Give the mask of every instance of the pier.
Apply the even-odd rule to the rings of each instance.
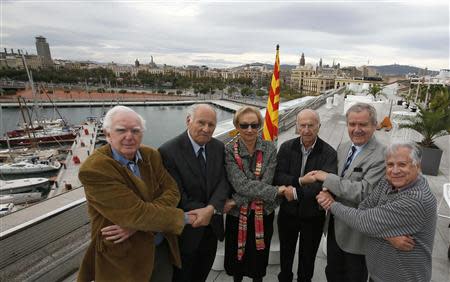
[[[78,178],[78,174],[79,168],[82,162],[94,151],[97,134],[97,123],[94,121],[87,121],[80,129],[77,134],[77,137],[67,155],[66,160],[62,163],[62,167],[59,172],[55,182],[48,197],[50,198],[56,195],[81,187],[82,185]]]

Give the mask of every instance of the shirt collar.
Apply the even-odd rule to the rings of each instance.
[[[137,164],[139,160],[142,160],[142,157],[139,151],[139,150],[136,152],[134,160],[132,161],[129,160],[123,156],[118,152],[115,149],[111,148],[112,149],[112,153],[113,159],[117,161],[122,164],[122,165],[127,166],[129,162],[133,162]]]
[[[353,145],[356,149],[355,154],[354,152],[354,156],[355,156],[362,151],[367,144],[367,143],[363,145],[359,146],[352,143],[352,147]]]
[[[192,146],[195,154],[196,155],[198,154],[198,150],[201,148],[204,148],[205,151],[205,145],[202,146],[195,142],[190,135],[189,130],[187,130],[187,133]]]
[[[311,153],[315,146],[317,141],[317,136],[314,142],[310,148],[306,149],[306,148],[303,143],[301,136],[300,139],[301,149],[303,154],[307,154],[309,155]]]
[[[410,183],[400,188],[394,188],[391,184],[391,188],[392,188],[389,192],[389,194],[393,194],[402,192],[403,191],[407,190],[412,187],[416,185],[419,181],[423,180],[423,176],[419,174],[417,178],[413,181]]]

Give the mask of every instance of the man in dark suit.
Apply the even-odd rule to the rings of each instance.
[[[180,238],[180,248],[182,260],[182,268],[174,271],[173,282],[181,281],[190,282],[205,281],[214,261],[217,248],[217,240],[223,240],[224,235],[222,211],[230,190],[224,167],[224,145],[212,137],[217,122],[215,109],[205,104],[197,104],[190,108],[186,119],[187,131],[163,144],[159,149],[165,166],[177,183],[182,197],[178,207],[197,217],[192,226],[186,226]]]
[[[293,201],[283,200],[278,216],[278,226],[280,245],[280,265],[281,271],[278,276],[279,281],[293,281],[292,269],[297,241],[300,232],[299,253],[297,276],[298,281],[311,281],[314,273],[314,262],[321,238],[325,219],[325,211],[319,207],[315,198],[322,189],[322,182],[311,183],[315,179],[307,179],[305,174],[314,170],[321,170],[333,173],[337,172],[337,157],[336,152],[332,147],[317,136],[320,128],[320,118],[316,111],[309,109],[304,109],[297,116],[297,130],[300,137],[289,140],[282,144],[277,156],[277,167],[274,181],[276,185],[291,185],[295,188]]]
[[[323,181],[323,187],[333,194],[338,201],[347,206],[356,208],[369,195],[385,173],[384,155],[385,147],[377,141],[374,135],[377,124],[377,115],[374,107],[365,103],[357,103],[349,108],[346,114],[348,134],[351,142],[346,142],[339,145],[337,150],[338,158],[338,174],[323,172],[325,171],[310,172],[307,176],[312,176],[318,181]],[[329,221],[327,241],[327,260],[326,275],[328,281],[366,282],[368,276],[365,259],[366,236],[347,225],[341,220],[332,216]]]

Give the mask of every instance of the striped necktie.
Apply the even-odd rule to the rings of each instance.
[[[344,176],[344,175],[346,171],[349,167],[352,161],[354,155],[356,151],[357,150],[355,146],[352,145],[351,150],[349,153],[348,157],[346,161],[345,165],[341,174],[341,177]]]

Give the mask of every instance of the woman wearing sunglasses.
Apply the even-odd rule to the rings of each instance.
[[[228,178],[233,188],[231,199],[227,200],[224,210],[226,214],[225,249],[225,269],[228,275],[232,275],[235,281],[241,281],[245,275],[256,281],[261,281],[266,273],[270,248],[270,243],[273,231],[274,210],[279,203],[278,198],[283,195],[287,187],[283,186],[276,187],[272,185],[276,164],[276,147],[270,142],[262,140],[259,131],[263,121],[260,111],[254,107],[246,106],[241,108],[235,113],[233,122],[239,134],[238,139],[226,147],[226,167]]]

